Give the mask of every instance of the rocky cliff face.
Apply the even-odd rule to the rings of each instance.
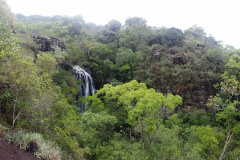
[[[59,46],[57,47],[61,48],[62,51],[66,49],[65,44],[64,42],[63,42],[59,39],[55,37],[51,37],[51,44],[54,45]]]
[[[53,45],[54,47],[54,45],[59,47],[59,49],[60,47],[62,51],[66,49],[65,46],[64,41],[63,43],[60,39],[53,37],[50,38],[50,39],[46,37],[40,36],[32,36],[34,42],[36,42],[39,46],[39,50],[42,51],[54,51]]]
[[[205,55],[204,49],[204,45],[197,44],[197,48],[193,50],[198,52],[197,53],[187,50],[175,47],[171,48],[166,48],[159,46],[152,46],[153,69],[154,79],[156,86],[154,87],[156,90],[165,94],[167,93],[171,93],[179,95],[183,98],[183,107],[192,106],[201,107],[205,107],[208,100],[209,96],[216,94],[216,90],[211,85],[217,83],[217,81],[210,78],[208,74],[208,70],[200,66],[208,65],[207,64],[206,60],[201,60],[204,59],[198,55]],[[166,66],[162,61],[166,61],[167,60],[171,63]],[[163,69],[165,71],[160,71]]]
[[[183,99],[183,105],[186,106],[193,106],[193,105],[197,107],[205,107],[207,103],[209,96],[214,95],[216,94],[216,90],[211,86],[213,84],[204,83],[200,83],[198,84],[192,85],[185,89],[180,91],[179,94]]]

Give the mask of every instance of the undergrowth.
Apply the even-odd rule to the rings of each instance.
[[[14,131],[9,128],[4,126],[0,124],[0,132],[2,133],[9,144],[12,144],[19,147],[19,148],[24,149],[24,150],[34,154],[37,157],[42,158],[46,160],[60,160],[61,158],[62,152],[59,147],[55,144],[48,140],[45,140],[41,134],[37,133],[29,133],[21,129],[14,130]]]

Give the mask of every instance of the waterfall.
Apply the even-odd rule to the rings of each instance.
[[[79,66],[77,65],[76,64],[73,68],[73,69],[75,72],[76,78],[77,80],[81,80],[82,82],[82,83],[79,87],[79,91],[78,98],[83,96],[85,97],[90,96],[94,94],[95,94],[96,91],[94,86],[93,81],[89,73],[88,73],[83,69]],[[85,108],[88,103],[88,102],[84,104],[82,104],[81,102],[79,103],[80,111],[82,114],[85,110]]]

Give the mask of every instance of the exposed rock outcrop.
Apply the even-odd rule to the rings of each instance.
[[[169,48],[168,51],[169,54],[174,55],[178,52],[174,49],[172,48]]]
[[[179,64],[183,65],[187,63],[186,56],[185,56],[181,54],[179,55],[173,56],[173,60],[172,58],[173,62],[173,64]]]
[[[179,95],[183,98],[183,102],[182,107],[192,106],[205,108],[208,100],[209,96],[216,94],[216,90],[211,85],[216,82],[207,81],[208,75],[196,69],[196,73],[192,72],[186,63],[192,64],[196,63],[193,58],[197,58],[201,61],[201,57],[195,57],[190,54],[196,53],[190,51],[187,49],[183,49],[175,47],[167,48],[163,47],[159,45],[152,45],[152,56],[154,65],[152,74],[162,73],[161,68],[165,68],[164,63],[161,67],[161,63],[158,62],[166,59],[170,60],[173,64],[169,64],[173,69],[176,73],[164,74],[162,75],[168,77],[160,77],[156,81],[156,91],[164,93],[171,93]],[[197,52],[201,55],[205,53],[204,45],[197,44]],[[208,63],[202,60],[202,64],[206,64]],[[192,80],[193,78],[198,79],[198,81]],[[168,71],[172,71],[169,68]],[[161,81],[165,81],[162,84]],[[165,66],[168,67],[170,66]]]
[[[45,37],[39,36],[33,36],[34,43],[35,41],[39,46],[40,51],[51,51],[52,49],[51,44],[51,40]]]
[[[64,42],[63,42],[59,39],[55,37],[51,37],[52,45],[55,45],[59,47],[59,49],[60,47],[62,51],[66,49],[65,44]]]
[[[153,59],[159,61],[160,61],[161,55],[161,53],[159,52],[155,52],[153,55]]]
[[[32,36],[35,43],[36,42],[39,46],[39,50],[42,51],[54,51],[54,50],[53,46],[55,45],[59,47],[60,48],[62,49],[60,50],[65,50],[65,46],[64,41],[63,43],[60,39],[53,37],[50,38],[50,39],[46,37],[40,36]]]
[[[157,45],[153,46],[152,47],[153,53],[152,57],[153,55],[153,61],[160,61],[161,55],[162,57],[161,51],[161,47]]]

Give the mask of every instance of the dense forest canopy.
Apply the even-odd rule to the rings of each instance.
[[[38,145],[38,149],[33,152],[45,159],[185,159],[239,159],[240,153],[239,143],[240,121],[239,107],[240,83],[240,50],[230,46],[225,46],[211,35],[206,35],[203,28],[195,25],[184,31],[178,28],[154,27],[148,26],[146,18],[134,17],[127,18],[124,25],[113,19],[103,26],[92,23],[86,23],[80,15],[71,17],[65,16],[58,16],[46,17],[37,15],[33,16],[13,15],[5,1],[1,0],[0,7],[0,133],[4,134],[10,143],[17,145],[27,150],[30,142]],[[73,70],[73,65],[78,65],[85,69],[92,77],[97,91],[94,95],[87,97],[79,97],[79,87],[84,81],[76,80]],[[80,113],[79,103],[89,102],[84,114]],[[14,131],[10,132],[6,127]]]

